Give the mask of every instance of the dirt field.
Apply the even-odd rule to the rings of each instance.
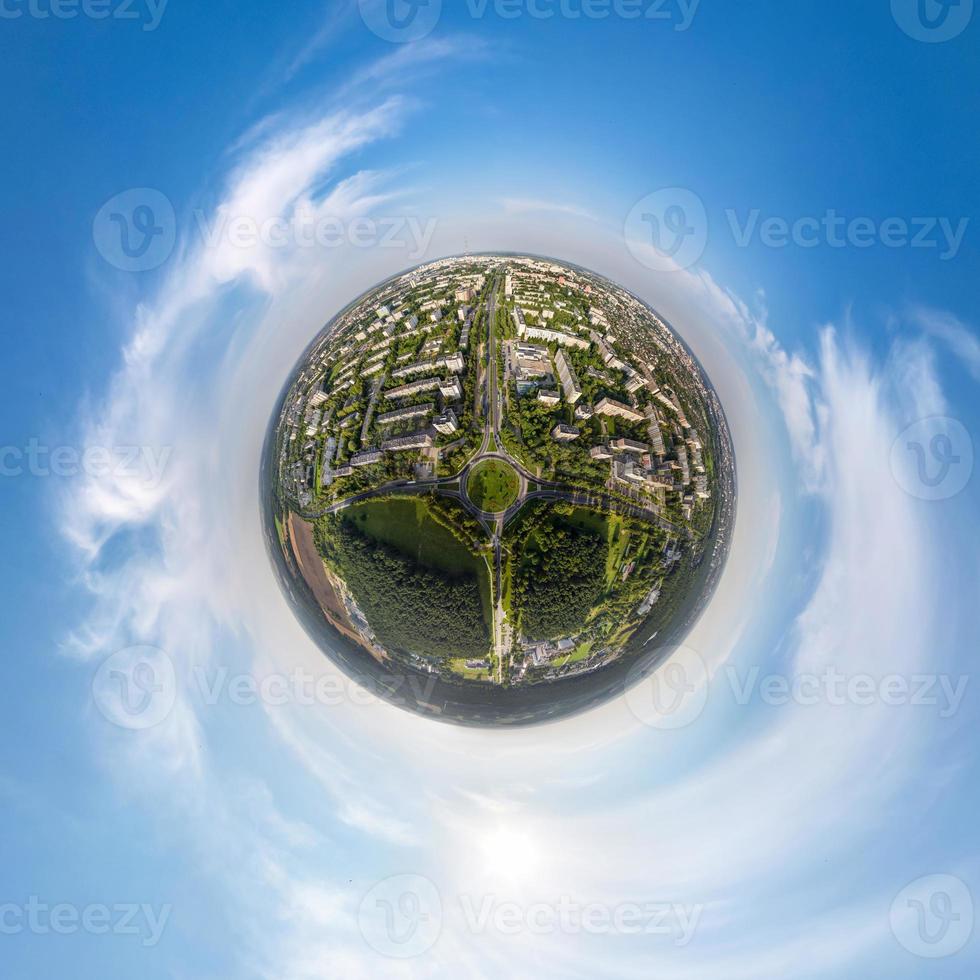
[[[289,536],[293,552],[304,579],[314,595],[326,619],[341,633],[373,654],[375,652],[365,645],[361,636],[355,631],[348,615],[332,583],[329,575],[316,549],[312,525],[290,513],[288,520]]]

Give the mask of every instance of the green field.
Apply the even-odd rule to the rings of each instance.
[[[613,588],[627,548],[630,542],[631,533],[625,529],[623,518],[613,514],[606,515],[586,508],[576,508],[571,515],[562,518],[563,522],[579,530],[587,531],[602,537],[608,544],[606,564],[605,589]]]
[[[504,511],[516,500],[520,485],[517,473],[508,463],[497,459],[489,459],[477,464],[470,474],[467,485],[468,495],[477,507],[488,513],[499,513]]]
[[[417,497],[364,502],[344,511],[344,520],[354,524],[362,533],[380,542],[390,545],[422,565],[453,577],[477,576],[481,599],[485,621],[492,624],[492,604],[490,596],[490,573],[484,558],[473,554],[448,529],[431,518],[425,498]]]

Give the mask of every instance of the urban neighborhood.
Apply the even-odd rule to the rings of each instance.
[[[284,395],[275,441],[281,546],[319,556],[308,583],[333,627],[379,662],[398,661],[456,683],[508,687],[548,682],[597,670],[688,621],[724,559],[735,503],[734,460],[721,406],[693,355],[664,321],[631,293],[590,272],[542,258],[477,254],[438,261],[391,279],[344,310],[307,350]]]

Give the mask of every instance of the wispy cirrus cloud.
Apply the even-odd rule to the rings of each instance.
[[[500,200],[505,213],[511,215],[548,212],[566,215],[596,221],[597,217],[589,210],[575,203],[525,198],[506,198]]]
[[[913,310],[914,321],[929,335],[944,343],[970,373],[974,379],[980,381],[980,338],[960,319],[951,313],[923,307],[918,307]]]

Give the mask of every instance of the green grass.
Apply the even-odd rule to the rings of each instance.
[[[470,474],[467,486],[468,495],[477,507],[488,513],[499,513],[504,511],[516,500],[519,490],[519,479],[515,470],[503,460],[489,459],[477,464]]]
[[[586,660],[589,656],[594,645],[594,640],[589,640],[579,644],[568,658],[567,663],[574,663]]]
[[[466,662],[467,658],[455,658],[449,661],[449,666],[452,671],[459,676],[468,680],[477,681],[488,683],[492,683],[492,671],[487,669],[475,670],[467,667]]]
[[[631,535],[624,527],[624,522],[620,516],[612,514],[608,515],[584,508],[576,508],[571,515],[562,518],[563,522],[580,530],[587,531],[601,536],[608,544],[605,585],[607,590],[614,587],[625,554],[630,543]]]
[[[425,566],[450,575],[473,575],[486,566],[484,561],[471,553],[451,532],[430,517],[426,501],[420,497],[364,502],[343,512],[344,519],[354,524],[365,534],[381,542],[388,544]]]
[[[476,576],[479,585],[483,616],[488,625],[492,623],[491,576],[485,558],[472,553],[446,528],[431,518],[426,501],[422,498],[404,498],[367,502],[354,506],[344,512],[344,518],[357,526],[362,532],[379,541],[388,544],[425,566],[452,576]]]

